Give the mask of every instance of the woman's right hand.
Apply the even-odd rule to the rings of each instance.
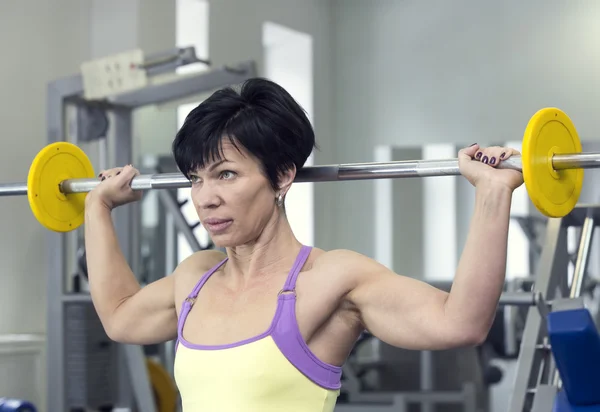
[[[88,205],[93,202],[99,202],[104,206],[110,210],[122,205],[132,202],[140,200],[143,195],[142,191],[131,189],[131,183],[132,179],[140,174],[138,170],[130,165],[124,167],[114,168],[102,171],[99,175],[100,183],[92,190],[88,194],[86,198],[86,204]]]

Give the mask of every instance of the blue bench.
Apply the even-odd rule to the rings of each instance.
[[[600,336],[588,309],[573,309],[548,313],[548,333],[553,355],[563,384],[562,390],[558,393],[554,405],[553,412],[583,412],[600,411]]]
[[[36,412],[37,410],[34,405],[29,402],[22,400],[13,399],[5,398],[0,398],[0,412]]]

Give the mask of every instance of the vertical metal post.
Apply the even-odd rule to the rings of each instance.
[[[433,391],[434,387],[434,370],[433,353],[428,350],[424,350],[420,352],[420,387],[421,391],[425,392],[429,392]],[[424,399],[421,404],[422,408],[421,407],[422,412],[433,412],[434,408],[434,404]]]
[[[573,298],[581,296],[581,291],[587,270],[589,259],[590,248],[592,243],[594,228],[594,220],[592,216],[587,216],[584,221],[581,232],[577,258],[573,275],[569,297]]]
[[[555,387],[551,385],[541,385],[537,388],[536,393],[535,400],[531,408],[531,412],[545,412],[552,411],[555,403],[556,393],[557,391]]]
[[[66,388],[65,384],[64,323],[65,314],[64,309],[65,276],[67,272],[66,251],[66,243],[67,237],[49,230],[46,234],[47,244],[47,255],[46,294],[47,304],[46,322],[47,326],[46,335],[46,387],[47,411],[65,411]],[[77,94],[82,88],[82,81],[78,75],[57,80],[48,85],[46,99],[47,144],[65,140],[67,128],[65,124],[65,98]]]
[[[519,307],[511,305],[507,305],[503,307],[504,323],[504,327],[505,331],[504,342],[505,349],[508,355],[512,355],[517,353],[517,341],[515,324],[515,320],[520,309]],[[507,284],[507,292],[517,292],[517,285],[515,281],[508,281]]]
[[[47,396],[47,410],[63,411],[66,394],[64,383],[64,352],[63,326],[64,316],[62,297],[64,288],[65,258],[64,237],[54,232],[48,232],[46,236],[48,249],[48,269],[46,286],[47,290],[47,318],[46,347],[47,373],[46,378]],[[63,122],[63,107],[62,96],[51,85],[48,90],[49,94],[47,101],[48,143],[63,140],[64,133]]]
[[[586,217],[582,226],[580,233],[580,239],[577,256],[570,289],[569,296],[571,299],[576,298],[581,296],[581,292],[585,279],[589,262],[589,254],[592,242],[595,223],[594,219],[589,212],[590,216]],[[551,382],[554,387],[560,385],[560,373],[554,368]]]
[[[169,274],[174,270],[178,263],[178,234],[174,222],[174,217],[170,214],[166,212],[166,209],[160,201],[161,209],[164,209],[165,215],[164,219],[165,223],[165,275]]]
[[[477,391],[474,382],[467,382],[463,385],[464,403],[464,407],[463,412],[477,412]]]
[[[122,368],[119,372],[119,403],[129,405],[132,397],[132,389],[139,412],[155,412],[154,398],[145,362],[143,347],[135,345],[120,345],[119,356],[126,368]],[[122,251],[134,273],[138,273],[137,257],[139,253],[139,248],[135,249],[136,239],[134,232],[137,227],[135,223],[138,213],[139,203],[119,207],[112,212],[118,240]],[[132,137],[132,109],[120,108],[113,111],[113,121],[114,129],[112,146],[113,150],[112,162],[114,166],[122,166],[133,162]]]
[[[104,137],[98,140],[98,166],[100,170],[107,169],[109,164],[108,157],[108,141],[107,137]]]
[[[547,381],[549,372],[547,367],[550,354],[543,326],[545,321],[542,317],[537,307],[531,307],[528,312],[517,367],[516,375],[509,410],[516,412],[528,410],[532,407],[534,391],[538,384]],[[540,259],[537,272],[535,290],[544,299],[552,299],[561,278],[566,275],[569,258],[567,248],[567,228],[564,219],[548,219],[545,242]]]

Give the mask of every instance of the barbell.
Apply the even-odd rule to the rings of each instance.
[[[558,108],[544,108],[535,113],[529,121],[523,136],[521,156],[513,156],[499,164],[497,168],[512,169],[522,172],[528,195],[538,210],[547,217],[564,217],[577,205],[583,183],[583,169],[600,167],[600,153],[583,153],[577,132],[570,118]],[[36,219],[47,229],[58,232],[67,232],[75,229],[84,223],[85,194],[94,189],[100,182],[87,155],[76,145],[66,142],[56,142],[45,147],[36,155],[30,167],[26,183],[0,184],[0,196],[10,196],[27,195],[30,207]],[[384,163],[358,163],[304,167],[298,171],[295,182],[316,182],[460,175],[458,159],[440,160],[397,161]],[[181,173],[143,174],[132,179],[131,186],[133,190],[180,188],[191,187],[190,181]]]

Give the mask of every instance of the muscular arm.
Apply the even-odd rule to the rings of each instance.
[[[125,343],[138,344],[149,344],[167,341],[176,338],[177,319],[174,296],[174,275],[170,275],[142,288],[130,268],[120,249],[109,210],[99,203],[89,202],[86,206],[85,242],[90,290],[93,303],[108,336],[113,340]]]
[[[328,252],[338,254],[328,259],[348,273],[349,284],[347,298],[357,309],[364,325],[371,333],[389,344],[410,349],[443,349],[480,343],[487,336],[495,315],[498,302],[504,284],[511,191],[503,188],[477,188],[475,207],[468,236],[450,293],[437,289],[421,281],[398,275],[369,258],[348,251]]]

